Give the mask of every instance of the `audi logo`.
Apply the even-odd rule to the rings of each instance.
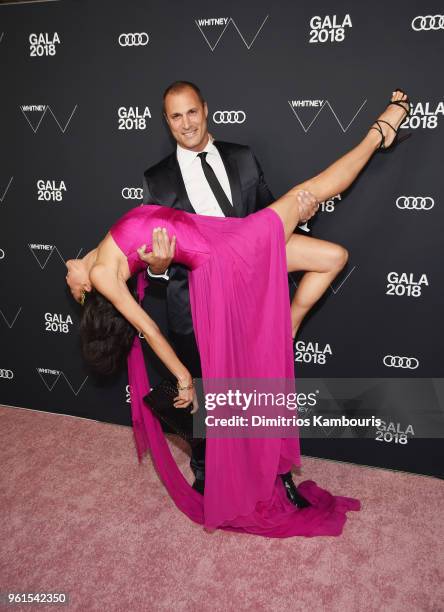
[[[0,378],[8,379],[12,379],[14,376],[13,372],[11,370],[1,369],[0,370]]]
[[[118,39],[119,45],[123,47],[130,46],[145,46],[149,43],[149,38],[148,33],[145,32],[141,33],[121,33]]]
[[[383,360],[384,365],[387,367],[391,367],[412,369],[416,369],[419,365],[418,359],[411,357],[400,356],[386,355]]]
[[[122,197],[125,199],[142,199],[143,197],[143,188],[126,187],[122,189]]]
[[[433,198],[429,196],[424,197],[422,196],[399,196],[396,201],[396,205],[399,209],[418,210],[429,210],[433,207],[435,202]]]
[[[444,15],[427,15],[425,16],[418,16],[413,19],[411,25],[413,30],[418,31],[423,31],[444,29]]]
[[[240,110],[236,111],[216,111],[213,115],[213,121],[217,124],[225,123],[233,124],[235,123],[240,124],[245,122],[246,116],[245,112]]]
[[[3,249],[0,249],[0,260],[5,258],[5,253]]]

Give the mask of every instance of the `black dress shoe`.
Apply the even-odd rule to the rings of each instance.
[[[288,499],[296,506],[300,508],[303,508],[311,506],[310,502],[303,497],[298,491],[296,487],[292,478],[291,471],[285,474],[281,474],[281,478],[285,488]]]
[[[193,482],[192,488],[196,490],[198,492],[203,495],[204,493],[205,481],[202,479],[195,479],[194,484]]]

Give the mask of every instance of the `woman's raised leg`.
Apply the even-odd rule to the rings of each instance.
[[[342,192],[350,186],[374,153],[379,147],[381,140],[381,136],[376,129],[369,129],[367,134],[360,143],[316,176],[297,185],[271,205],[281,218],[284,226],[285,236],[288,241],[299,221],[299,209],[297,201],[297,191],[306,190],[313,194],[319,202],[324,201],[330,197]],[[379,118],[390,123],[396,129],[406,117],[406,112],[402,107],[395,105],[389,105]],[[386,146],[390,145],[394,137],[394,132],[388,125],[382,123]],[[391,97],[391,101],[402,101],[407,99],[407,95],[397,89]]]

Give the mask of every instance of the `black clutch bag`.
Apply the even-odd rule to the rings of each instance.
[[[174,398],[178,396],[177,385],[169,380],[163,380],[150,391],[144,398],[145,406],[163,423],[173,432],[185,439],[191,446],[196,446],[203,441],[199,438],[193,438],[193,417],[191,413],[192,407],[184,408],[174,408]]]

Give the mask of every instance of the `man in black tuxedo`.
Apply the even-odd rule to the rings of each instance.
[[[208,108],[198,87],[191,82],[181,81],[168,86],[163,97],[164,116],[177,143],[176,150],[157,164],[145,171],[143,182],[143,203],[162,205],[184,210],[191,213],[218,216],[230,216],[243,217],[265,207],[275,200],[267,185],[261,168],[251,149],[247,146],[214,140],[208,132],[207,124]],[[201,378],[200,360],[193,329],[189,299],[188,272],[184,266],[171,263],[169,238],[159,232],[153,239],[153,250],[147,257],[149,277],[167,283],[168,336],[177,354],[194,378]],[[200,445],[192,449],[191,466],[195,476],[194,488],[203,494],[205,473],[205,439]],[[297,492],[289,472],[282,477],[288,496],[295,505],[306,505]],[[301,211],[305,205],[307,211],[317,204],[315,197],[308,194],[302,202]]]

